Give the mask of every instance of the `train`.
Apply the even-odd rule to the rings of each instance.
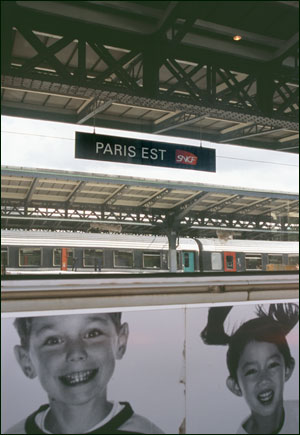
[[[40,230],[1,230],[1,268],[2,274],[8,274],[38,272],[42,273],[64,271],[70,271],[114,273],[168,272],[169,268],[169,247],[167,237],[108,233],[53,232]],[[220,238],[178,238],[176,247],[178,272],[241,272],[283,270],[299,270],[299,242],[281,241],[243,240],[234,239],[224,240]]]

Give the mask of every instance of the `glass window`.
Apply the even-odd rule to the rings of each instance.
[[[268,255],[268,263],[271,264],[282,264],[283,262],[283,258],[281,254],[271,254],[273,255]]]
[[[114,267],[118,267],[131,268],[133,267],[133,253],[130,251],[114,251]]]
[[[68,257],[68,263],[67,261],[68,266],[72,267],[73,263],[74,254],[74,250],[72,249],[67,249]]]
[[[234,264],[233,257],[232,255],[227,255],[226,258],[226,263],[227,269],[232,269],[234,268]]]
[[[286,268],[287,267],[283,265],[283,256],[280,254],[272,254],[268,255],[268,263],[266,267],[267,272],[268,271],[285,270]]]
[[[297,255],[289,254],[288,257],[288,265],[293,265],[297,266],[298,265],[299,267],[299,255]]]
[[[220,253],[213,253],[212,252],[211,257],[212,270],[222,270],[222,254]]]
[[[143,253],[143,267],[146,268],[157,268],[157,269],[161,268],[161,264],[160,253],[158,252],[151,252],[147,253]]]
[[[254,255],[248,254],[246,254],[245,257],[245,269],[248,270],[262,270],[262,259],[261,255],[257,254],[258,255],[252,254]]]
[[[53,266],[57,266],[57,267],[61,266],[61,257],[62,249],[60,248],[56,248],[54,249],[53,250]],[[72,249],[67,249],[68,256],[67,265],[71,267],[73,264],[74,250]]]
[[[184,266],[185,268],[189,268],[190,266],[189,253],[185,252],[184,255]]]
[[[61,249],[57,248],[53,250],[53,266],[60,266],[61,264]]]
[[[39,248],[22,248],[24,249],[19,249],[19,266],[26,266],[30,267],[31,266],[41,266],[41,249]]]
[[[101,265],[103,265],[103,251],[98,249],[84,249],[83,256],[83,266],[86,267],[94,267],[95,265],[95,261],[100,260]]]

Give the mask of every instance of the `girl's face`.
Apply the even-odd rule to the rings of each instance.
[[[237,374],[238,383],[243,396],[254,414],[265,416],[269,416],[279,411],[283,403],[283,396],[284,384],[287,377],[287,371],[282,354],[279,351],[276,345],[272,343],[252,341],[247,344],[240,359]]]
[[[106,388],[115,368],[115,359],[122,357],[126,346],[127,336],[127,328],[124,334],[124,324],[119,334],[109,314],[86,314],[84,315],[71,315],[33,318],[33,321],[28,355],[33,368],[50,399],[71,404],[83,404],[96,397],[106,398]]]

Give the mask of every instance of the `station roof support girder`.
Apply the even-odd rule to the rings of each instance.
[[[298,62],[298,30],[294,15],[295,5],[287,7],[286,2],[225,2],[204,1],[197,2],[184,1],[134,5],[130,2],[86,2],[56,2],[54,10],[50,2],[2,2],[2,114],[20,116],[152,133],[168,132],[168,134],[219,142],[223,139],[219,126],[226,121],[229,129],[233,124],[255,124],[261,134],[248,136],[242,128],[240,136],[227,136],[234,144],[293,152],[298,152],[299,71]],[[276,27],[276,32],[270,30],[279,15],[288,17],[290,28]],[[263,33],[256,30],[258,14],[263,14],[268,22]],[[292,133],[298,136],[290,146],[282,147],[280,141]],[[237,44],[232,41],[232,35],[240,30],[246,40]],[[245,25],[238,29],[234,28],[235,16],[244,17]],[[40,101],[34,97],[34,104],[30,103],[32,94],[41,94]],[[213,125],[206,122],[209,117],[219,120]],[[52,98],[49,103],[43,99],[42,92]],[[120,106],[127,106],[122,113]],[[161,111],[161,117],[157,116],[157,111]]]
[[[269,231],[270,237],[283,233],[296,238],[299,230],[298,215],[298,195],[291,194],[231,188],[201,184],[141,179],[128,177],[110,177],[106,175],[71,173],[59,171],[3,167],[1,176],[2,196],[1,216],[3,228],[47,228],[53,231],[60,229],[77,231],[79,224],[82,231],[98,231],[101,223],[101,231],[105,231],[102,226],[107,224],[107,232],[111,229],[111,225],[118,226],[118,231],[131,233],[150,234],[163,234],[174,229],[179,235],[190,236],[197,235],[197,230],[202,231],[205,226],[209,232],[218,229],[233,230],[242,234],[247,230],[251,238],[251,229]]]

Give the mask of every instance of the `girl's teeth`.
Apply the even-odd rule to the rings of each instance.
[[[271,400],[273,396],[273,392],[271,391],[266,391],[268,392],[260,393],[258,396],[259,400],[263,402],[266,402]]]

